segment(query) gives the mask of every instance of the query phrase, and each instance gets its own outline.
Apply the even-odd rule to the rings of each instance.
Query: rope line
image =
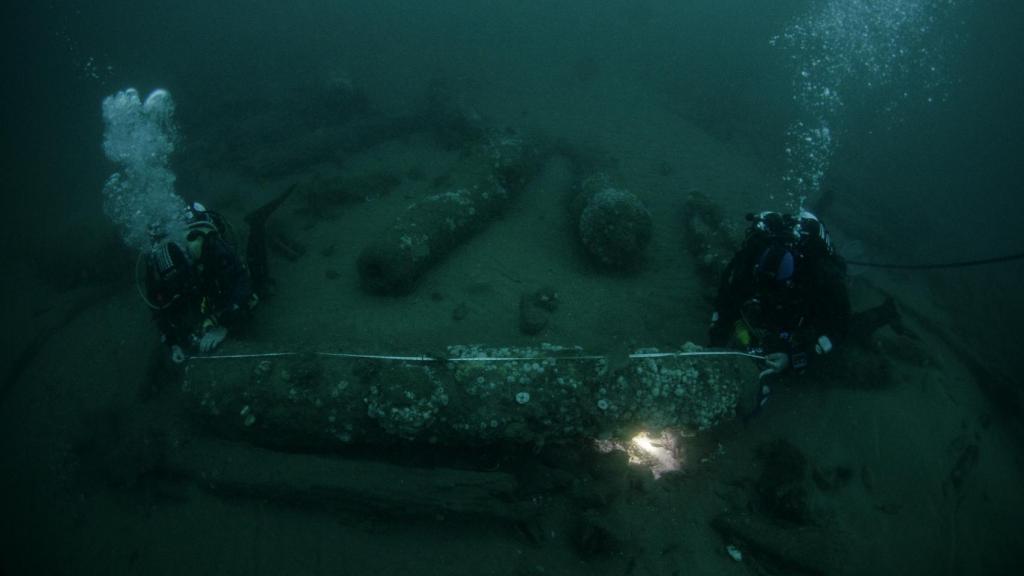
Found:
[[[959,261],[946,263],[916,264],[904,264],[882,263],[865,262],[853,260],[846,260],[847,264],[865,267],[892,269],[923,270],[932,269],[944,269],[970,267],[1011,261],[1024,259],[1024,251],[1019,253],[1008,255],[983,259]]]

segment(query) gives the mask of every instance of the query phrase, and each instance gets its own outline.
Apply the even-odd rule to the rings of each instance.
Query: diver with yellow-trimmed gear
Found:
[[[163,343],[170,348],[172,361],[182,363],[190,352],[211,352],[224,341],[229,331],[240,327],[249,319],[254,308],[266,291],[270,280],[267,259],[265,224],[267,219],[292,192],[294,186],[244,218],[249,227],[245,262],[239,254],[235,242],[229,238],[229,227],[225,219],[197,202],[188,207],[184,218],[186,231],[184,245],[166,238],[156,241],[150,253],[141,255],[137,271],[140,293],[153,312]]]
[[[830,353],[845,337],[849,328],[851,311],[846,285],[846,266],[842,257],[835,251],[824,225],[810,212],[802,209],[797,216],[772,212],[747,215],[751,223],[742,246],[732,259],[723,273],[709,332],[711,344],[743,349],[765,355],[769,373],[804,369],[813,358]]]

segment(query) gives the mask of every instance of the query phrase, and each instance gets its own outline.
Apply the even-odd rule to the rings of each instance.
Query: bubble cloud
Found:
[[[783,178],[788,197],[788,208],[795,209],[808,197],[817,195],[830,164],[842,120],[842,113],[849,100],[872,93],[883,95],[883,111],[893,113],[902,102],[918,98],[928,103],[944,99],[945,78],[941,54],[942,35],[936,29],[946,21],[957,0],[825,0],[820,6],[771,39],[771,44],[785,51],[793,70],[793,97],[800,115],[787,129],[785,154],[787,165]]]
[[[103,148],[107,157],[119,166],[119,170],[109,177],[103,188],[104,210],[113,223],[121,229],[123,240],[131,248],[142,251],[147,250],[152,244],[154,237],[165,237],[174,241],[181,241],[184,237],[185,201],[174,191],[175,176],[168,166],[177,141],[177,131],[174,121],[174,104],[169,91],[155,90],[143,102],[135,89],[127,89],[103,99],[102,112],[105,125]]]

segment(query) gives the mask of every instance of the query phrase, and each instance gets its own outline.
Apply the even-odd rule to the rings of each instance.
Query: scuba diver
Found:
[[[801,371],[816,357],[829,354],[845,337],[849,328],[851,313],[847,290],[845,261],[834,249],[824,225],[810,212],[803,210],[796,216],[771,212],[746,215],[751,224],[741,248],[734,256],[723,273],[709,332],[711,345],[742,349],[764,355],[768,368],[764,374],[779,373],[789,369]],[[759,403],[765,399],[768,391],[763,391]]]
[[[265,296],[270,281],[267,260],[265,222],[276,209],[294,191],[292,187],[265,205],[244,217],[249,229],[245,263],[238,253],[237,246],[229,237],[229,226],[222,216],[195,202],[187,210],[185,216],[185,246],[166,238],[157,238],[150,253],[141,255],[136,271],[140,293],[153,312],[163,343],[170,348],[172,362],[181,363],[186,359],[186,351],[203,353],[212,351],[225,340],[229,332],[243,325],[250,317],[261,296]],[[144,280],[138,278],[144,263]]]

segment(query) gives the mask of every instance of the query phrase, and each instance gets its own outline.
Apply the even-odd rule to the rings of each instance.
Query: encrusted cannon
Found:
[[[616,361],[575,348],[552,346],[502,348],[450,345],[444,358],[379,356],[324,353],[266,355],[241,351],[236,344],[232,354],[190,359],[182,386],[187,400],[220,430],[264,444],[293,449],[332,449],[352,443],[420,442],[452,446],[469,446],[503,442],[537,444],[582,438],[627,438],[641,429],[683,428],[706,429],[730,418],[747,395],[756,396],[758,370],[754,361],[736,353],[707,351],[690,344],[677,351],[642,350]]]
[[[446,177],[441,191],[409,205],[398,218],[361,252],[357,264],[363,286],[371,292],[392,295],[404,294],[412,291],[418,278],[453,250],[495,219],[525,185],[536,170],[536,159],[517,136],[493,135],[471,148]]]

